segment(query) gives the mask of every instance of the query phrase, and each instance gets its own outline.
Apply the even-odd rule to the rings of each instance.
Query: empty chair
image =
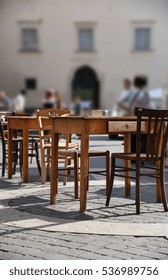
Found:
[[[136,195],[135,199],[136,203],[136,214],[140,214],[140,201],[141,197],[140,184],[140,176],[146,176],[155,178],[160,181],[160,188],[164,210],[167,211],[168,209],[164,183],[164,167],[165,151],[168,134],[168,110],[158,110],[150,109],[136,108],[135,113],[137,117],[136,147],[136,153],[112,153],[111,176],[111,181],[107,196],[106,205],[107,207],[109,204],[114,182],[114,177],[123,177],[127,176],[132,179],[136,179]],[[128,168],[124,167],[116,162],[116,159],[120,159],[124,160],[135,161],[136,163],[135,167]],[[144,117],[147,122],[145,131],[146,137],[146,151],[141,152],[141,142],[143,138],[142,135],[144,135]],[[130,173],[135,172],[135,176]],[[123,173],[119,173],[117,172],[125,172]]]
[[[7,165],[8,151],[8,124],[7,117],[12,116],[20,116],[20,117],[24,116],[28,116],[28,114],[26,113],[6,112],[1,119],[0,130],[2,146],[2,176],[6,175],[5,174],[5,169]],[[20,167],[20,172],[22,177],[22,173],[23,153],[23,141],[22,132],[23,131],[15,129],[17,130],[13,130],[13,173],[15,173],[16,165],[19,161]],[[32,158],[35,157],[39,173],[41,173],[40,163],[39,162],[38,143],[38,139],[36,139],[32,134],[29,138],[29,146],[28,148],[29,152],[28,156]]]
[[[41,168],[39,158],[39,148],[38,150],[39,137],[37,133],[35,135],[33,131],[31,131],[29,132],[28,145],[28,157],[30,157],[30,163],[32,163],[33,158],[35,158],[39,174],[41,174]],[[22,178],[22,174],[23,156],[23,141],[21,141],[20,144],[20,170],[21,176]],[[13,111],[12,114],[12,116],[21,116],[19,117],[29,116],[29,113],[23,112],[19,112]],[[22,131],[20,130],[18,130],[15,132],[18,136],[22,137]]]
[[[0,132],[2,147],[2,177],[6,176],[5,175],[5,170],[7,165],[8,153],[8,148],[7,150],[8,144],[8,132],[7,121],[5,120],[1,120],[0,123]],[[17,161],[18,163],[18,158],[20,154],[19,152],[20,144],[22,140],[22,138],[21,137],[17,137],[16,131],[14,131],[13,136],[12,142],[13,146],[12,158],[13,164],[13,174],[15,174],[16,167]]]
[[[44,109],[40,110],[37,110],[36,112],[38,123],[39,129],[40,145],[41,167],[41,180],[42,184],[44,184],[46,180],[47,174],[49,177],[51,158],[51,142],[52,138],[51,131],[51,126],[46,126],[45,123],[45,119],[50,117],[48,115],[50,113],[57,115],[66,115],[70,114],[70,111],[66,110],[56,109]],[[78,147],[78,143],[71,143],[70,140],[70,136],[66,135],[60,135],[59,151],[58,152],[59,162],[63,163],[63,168],[60,169],[65,172],[59,174],[65,177],[66,176],[71,176],[69,171],[74,168],[74,172],[75,190],[75,198],[79,197],[78,196],[78,155],[77,151]],[[74,165],[70,164],[73,159]],[[66,180],[64,180],[64,184],[66,184]],[[60,140],[64,139],[64,141],[63,142]]]

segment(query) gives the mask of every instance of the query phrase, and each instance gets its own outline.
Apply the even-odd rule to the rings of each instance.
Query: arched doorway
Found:
[[[74,95],[78,95],[82,101],[86,101],[90,102],[91,106],[91,108],[95,109],[99,108],[99,94],[100,88],[98,79],[96,73],[93,69],[88,66],[84,66],[77,69],[77,70],[74,75],[74,77],[72,81],[72,98]]]

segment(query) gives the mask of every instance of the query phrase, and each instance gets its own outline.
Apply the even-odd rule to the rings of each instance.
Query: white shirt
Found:
[[[25,107],[26,100],[24,96],[23,95],[19,93],[13,100],[13,107],[16,112],[20,112],[24,111]]]

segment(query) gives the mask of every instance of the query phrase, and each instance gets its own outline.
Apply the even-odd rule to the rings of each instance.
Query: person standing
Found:
[[[73,99],[73,106],[72,110],[73,108],[73,113],[78,116],[81,114],[81,108],[80,97],[77,95],[75,95]],[[80,134],[76,134],[76,135],[78,138],[79,140],[80,138]]]
[[[118,100],[116,108],[118,115],[123,115],[121,116],[128,115],[129,113],[129,108],[131,100],[134,94],[134,92],[132,88],[132,84],[130,79],[126,78],[123,81],[123,90],[119,99]]]
[[[130,80],[126,79],[124,79],[124,90],[122,94],[117,103],[117,105],[120,110],[122,110],[122,115],[128,116],[129,115],[134,115],[134,113],[135,107],[152,108],[154,108],[154,104],[152,102],[150,98],[150,96],[146,87],[147,87],[147,78],[143,75],[137,75],[139,76],[135,76],[133,83],[134,87],[134,89],[131,88],[131,84]]]
[[[44,95],[44,99],[42,100],[43,108],[48,109],[53,109],[55,107],[55,103],[54,90],[50,89],[51,90],[47,90]]]
[[[147,87],[147,78],[143,75],[139,75],[141,76],[136,76],[134,79],[134,85],[135,89],[132,97],[130,101],[129,108],[129,115],[134,115],[135,109],[136,107],[149,108],[155,108],[155,107],[150,98],[149,92],[148,91],[146,87]],[[136,135],[132,135],[131,138],[131,152],[133,152],[133,154],[136,150]],[[146,135],[142,135],[141,138],[141,152],[144,152],[145,154],[146,148]]]
[[[21,113],[25,111],[26,99],[26,95],[27,93],[25,89],[24,89],[20,90],[20,91],[13,100],[13,107],[14,111],[18,112],[16,113]]]
[[[6,111],[10,110],[11,104],[11,102],[10,98],[7,97],[5,92],[1,90],[0,91],[0,111]]]
[[[55,99],[55,108],[60,109],[62,108],[62,104],[61,97],[58,91],[55,91],[54,95]]]

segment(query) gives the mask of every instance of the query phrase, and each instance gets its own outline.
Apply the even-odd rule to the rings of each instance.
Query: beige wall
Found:
[[[80,66],[87,65],[93,68],[96,72],[101,85],[100,100],[100,108],[110,108],[115,103],[122,88],[122,80],[124,77],[133,78],[136,74],[143,73],[149,77],[149,87],[153,88],[167,85],[168,81],[168,38],[167,34],[168,18],[168,0],[162,0],[67,0],[0,0],[0,87],[6,90],[9,95],[14,96],[19,89],[24,86],[24,81],[25,77],[36,77],[38,81],[38,91],[29,92],[28,99],[28,105],[40,106],[42,93],[47,88],[56,88],[62,95],[65,101],[70,103],[71,95],[71,83],[74,73]],[[36,53],[23,53],[19,51],[20,47],[20,26],[31,22],[39,27],[39,34],[40,52]],[[95,30],[95,52],[85,54],[77,52],[77,25],[83,22],[88,22],[94,26]],[[152,51],[146,52],[137,52],[133,51],[133,30],[135,26],[141,26],[142,24],[151,26],[152,30]]]

